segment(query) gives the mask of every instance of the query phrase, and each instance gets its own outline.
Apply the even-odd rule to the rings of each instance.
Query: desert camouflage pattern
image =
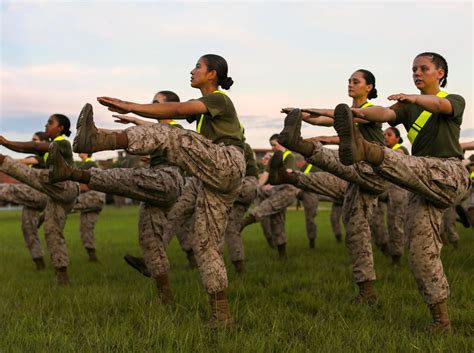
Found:
[[[242,188],[230,212],[227,226],[224,235],[224,240],[227,246],[227,247],[231,261],[241,261],[245,260],[245,255],[244,248],[240,232],[241,222],[246,212],[256,197],[257,193],[258,182],[256,177],[250,176],[244,178],[242,182]],[[221,242],[221,250],[223,253],[224,242]]]
[[[403,254],[406,243],[406,233],[405,235],[406,218],[408,199],[408,191],[405,190],[397,186],[392,184],[388,191],[387,220],[388,231],[389,235],[389,242],[388,247],[389,251],[392,256],[402,256]]]
[[[348,184],[348,182],[338,177],[327,172],[323,172],[309,173],[305,174],[298,171],[294,171],[297,178],[297,182],[296,187],[304,191],[311,192],[329,197],[336,202],[342,205]]]
[[[383,246],[388,246],[389,240],[389,235],[386,223],[387,203],[378,198],[376,205],[373,210],[372,221],[370,225],[370,229],[372,234],[372,240],[379,248]]]
[[[456,226],[456,211],[455,207],[450,207],[444,211],[442,219],[442,223],[441,230],[442,238],[446,238],[450,243],[457,243],[459,240],[459,235]]]
[[[315,240],[317,237],[317,226],[315,222],[315,218],[317,215],[317,211],[319,203],[319,198],[317,194],[312,192],[308,192],[304,191],[302,195],[302,199],[301,202],[304,209],[306,230],[307,238],[310,240]],[[317,174],[316,172],[312,174]]]
[[[343,237],[342,232],[341,222],[342,214],[342,203],[333,202],[331,207],[330,220],[332,230],[334,235],[336,239],[341,239],[341,241]]]
[[[47,247],[51,258],[54,268],[67,267],[69,263],[67,248],[63,232],[68,213],[70,212],[79,193],[79,184],[75,182],[69,181],[60,182],[52,184],[48,184],[48,170],[30,168],[6,156],[4,161],[0,166],[0,170],[18,180],[47,195],[48,199],[44,213],[45,213],[44,228]]]
[[[271,242],[275,245],[279,245],[286,244],[287,238],[285,231],[285,227],[286,211],[287,207],[294,203],[296,199],[296,196],[299,191],[295,186],[286,184],[274,186],[269,190],[264,192],[259,191],[257,205],[251,212],[257,221],[263,222],[269,222],[266,224],[263,223],[265,237],[271,237]],[[265,235],[265,231],[269,233]]]
[[[203,284],[208,293],[215,293],[225,290],[228,284],[226,271],[220,246],[227,224],[229,214],[235,200],[239,194],[246,167],[245,159],[242,150],[235,146],[216,145],[204,137],[192,131],[172,128],[166,124],[156,124],[149,126],[137,126],[126,129],[129,144],[127,149],[130,154],[148,155],[157,152],[164,152],[167,159],[170,163],[179,167],[194,177],[190,182],[194,184],[188,199],[194,210],[194,226],[191,241]]]
[[[445,209],[454,206],[465,196],[469,183],[469,174],[459,159],[455,158],[444,159],[440,158],[406,156],[384,148],[384,159],[381,165],[374,169],[381,176],[389,180],[396,185],[411,191],[408,202],[407,223],[406,228],[408,236],[409,256],[409,262],[420,292],[425,302],[430,305],[444,301],[449,296],[449,286],[443,268],[441,257],[442,242],[441,237],[441,223]]]

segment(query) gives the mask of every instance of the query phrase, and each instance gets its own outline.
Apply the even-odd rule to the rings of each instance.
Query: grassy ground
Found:
[[[97,226],[99,265],[87,263],[86,254],[80,243],[77,214],[71,215],[66,228],[66,234],[71,261],[70,272],[72,283],[71,288],[59,288],[54,284],[52,268],[48,260],[48,272],[36,273],[22,239],[18,211],[0,212],[0,352],[240,352],[474,352],[474,233],[462,228],[460,250],[444,247],[443,258],[452,292],[449,302],[455,333],[448,337],[430,337],[422,331],[430,321],[429,313],[419,296],[405,258],[400,267],[393,267],[388,259],[377,251],[375,257],[378,280],[376,288],[381,300],[377,308],[353,306],[348,303],[356,292],[351,280],[351,272],[344,245],[336,243],[330,231],[328,210],[323,203],[318,217],[319,233],[316,252],[307,248],[302,212],[289,211],[287,221],[289,259],[285,262],[276,261],[276,251],[268,248],[259,227],[253,224],[244,234],[247,257],[247,273],[239,279],[229,265],[229,296],[237,324],[235,329],[218,333],[209,332],[203,324],[208,317],[207,297],[202,289],[198,273],[188,270],[185,255],[174,240],[168,252],[172,263],[171,281],[175,296],[175,306],[162,308],[155,301],[152,282],[129,268],[121,258],[126,253],[139,254],[137,239],[137,208],[104,209]]]

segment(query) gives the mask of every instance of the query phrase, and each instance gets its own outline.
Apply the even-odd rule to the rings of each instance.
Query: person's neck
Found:
[[[366,103],[368,99],[367,98],[366,96],[362,97],[354,97],[353,99],[352,108],[357,108],[361,107],[364,103]]]
[[[440,93],[440,87],[438,85],[431,87],[427,87],[419,91],[423,95],[436,95],[439,91]]]
[[[217,90],[218,88],[219,87],[213,84],[209,84],[200,88],[200,89],[202,96],[204,96],[213,92]]]

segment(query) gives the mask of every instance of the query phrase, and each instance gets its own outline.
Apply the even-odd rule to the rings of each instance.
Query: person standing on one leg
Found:
[[[63,285],[69,284],[69,279],[67,271],[69,260],[66,243],[64,237],[64,228],[67,216],[72,208],[79,193],[79,184],[69,181],[53,183],[48,183],[48,171],[44,169],[37,169],[31,168],[4,155],[0,155],[0,170],[48,196],[45,212],[44,230],[47,246],[56,274],[58,284]],[[51,142],[44,141],[36,142],[18,142],[10,141],[0,135],[0,144],[14,151],[24,153],[44,153],[43,159],[47,164],[49,155],[48,151],[51,146],[55,146],[68,164],[73,165],[71,144],[63,137],[71,135],[69,118],[61,114],[53,114],[49,118],[45,127],[45,133]]]
[[[299,192],[297,197],[301,200],[304,210],[305,216],[306,232],[310,248],[313,249],[315,248],[315,243],[317,236],[317,225],[315,221],[315,217],[317,216],[317,212],[319,201],[318,194],[302,190]],[[317,172],[317,168],[310,164],[304,165],[303,172],[305,174],[313,173]]]

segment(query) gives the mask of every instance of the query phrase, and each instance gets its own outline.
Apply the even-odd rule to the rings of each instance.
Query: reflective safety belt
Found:
[[[202,122],[203,124],[204,118],[204,114],[201,114],[197,127],[196,131],[200,134],[201,132]],[[219,93],[224,95],[227,96],[227,94],[225,92],[218,90],[215,91],[211,93]],[[240,127],[242,130],[243,132],[244,128],[242,124],[239,119],[238,119]]]
[[[395,151],[399,149],[401,146],[401,144],[398,144],[398,143],[394,145],[391,149]]]
[[[418,117],[411,127],[408,132],[408,138],[412,145],[419,133],[425,125],[432,115],[432,113],[425,110],[418,116]],[[443,98],[449,95],[446,91],[441,91],[436,94],[437,97]]]
[[[307,164],[309,165],[305,168],[304,173],[305,174],[311,173],[310,172],[313,166],[312,164]]]
[[[60,135],[61,136],[57,136],[55,139],[54,138],[52,142],[60,141],[65,140],[64,136]],[[46,152],[43,157],[45,163],[46,163],[49,156],[49,152]]]
[[[178,123],[174,120],[172,120],[167,124],[172,125],[177,125]]]
[[[473,170],[470,174],[470,178],[474,180],[474,172]]]
[[[85,162],[93,162],[92,158],[91,157],[87,157],[84,161]]]
[[[291,151],[288,151],[288,150],[284,152],[282,157],[282,161],[286,161],[285,160],[291,153]]]

